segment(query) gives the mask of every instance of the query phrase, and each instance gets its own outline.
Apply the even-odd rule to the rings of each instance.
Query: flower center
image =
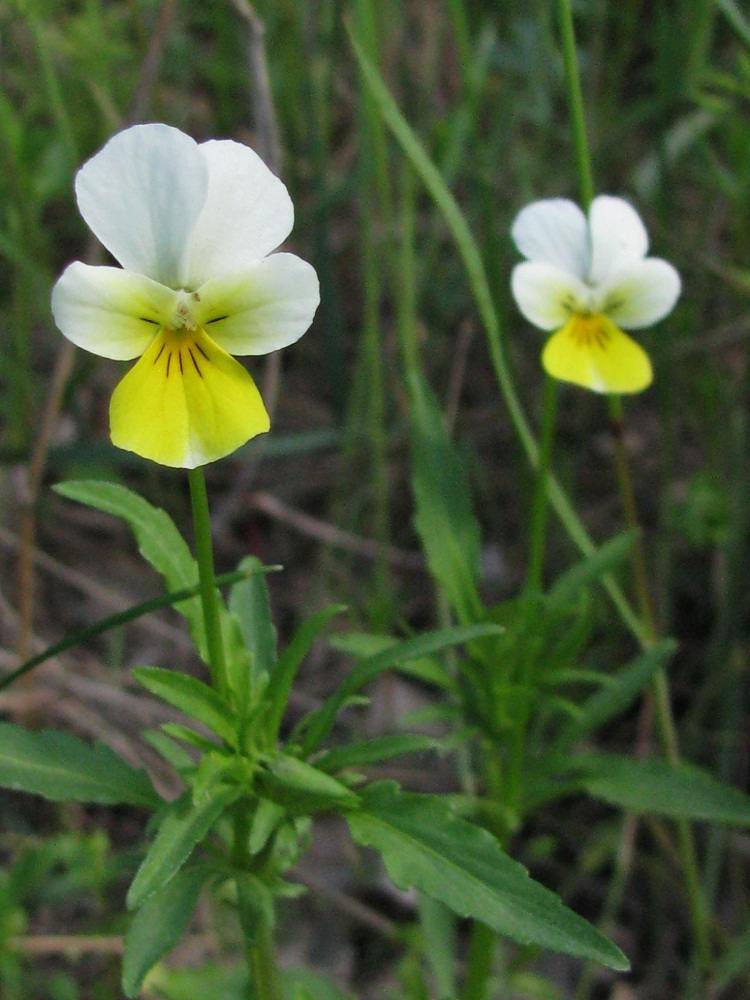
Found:
[[[602,350],[606,349],[611,339],[611,333],[609,329],[609,323],[601,314],[583,314],[577,313],[566,324],[569,334],[579,347],[590,347],[596,345]]]
[[[193,303],[197,296],[197,292],[190,293],[182,290],[177,292],[174,306],[171,316],[164,325],[165,336],[172,334],[179,340],[186,336],[193,338],[198,328],[193,315]]]

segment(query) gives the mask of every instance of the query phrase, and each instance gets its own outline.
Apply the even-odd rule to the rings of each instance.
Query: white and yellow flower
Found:
[[[286,189],[250,148],[232,141],[210,141],[200,145],[179,130],[160,124],[134,126],[114,136],[77,174],[75,186],[79,210],[92,231],[123,268],[69,264],[53,290],[52,309],[57,326],[70,341],[100,356],[120,360],[140,358],[115,389],[110,406],[111,439],[118,446],[168,466],[192,468],[223,457],[269,427],[269,417],[252,377],[232,356],[262,355],[296,342],[309,327],[320,299],[315,269],[291,253],[272,253],[292,231],[293,207]]]
[[[673,309],[681,290],[680,278],[674,267],[662,259],[647,257],[648,237],[639,215],[631,205],[618,197],[598,196],[591,204],[588,219],[577,205],[567,199],[548,199],[531,203],[520,212],[512,225],[512,235],[518,249],[528,259],[514,268],[511,281],[512,291],[521,312],[531,323],[545,331],[555,331],[543,350],[542,363],[550,376],[601,393],[634,393],[646,388],[653,379],[650,360],[641,347],[622,331],[645,328],[664,318]]]

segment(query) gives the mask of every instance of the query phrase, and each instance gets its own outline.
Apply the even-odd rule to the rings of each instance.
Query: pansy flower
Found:
[[[211,141],[200,144],[178,130],[158,123],[132,127],[115,135],[76,175],[75,190],[80,212],[95,235],[122,267],[69,264],[54,288],[51,305],[58,328],[75,344],[100,356],[120,360],[139,359],[116,387],[110,405],[110,432],[115,445],[167,466],[193,468],[229,454],[252,437],[269,429],[269,417],[254,381],[234,356],[263,355],[296,342],[309,327],[320,299],[316,271],[292,253],[271,253],[290,235],[294,210],[285,186],[250,148],[233,141]]]
[[[652,367],[646,352],[623,331],[645,328],[662,319],[672,310],[681,290],[680,278],[674,267],[662,259],[647,257],[648,237],[639,215],[629,203],[617,197],[599,196],[593,200],[587,218],[578,206],[565,198],[536,201],[523,209],[512,224],[512,235],[518,249],[528,259],[514,268],[511,281],[514,297],[524,317],[542,330],[555,331],[544,348],[542,359],[545,370],[553,377],[601,393],[635,393],[647,387],[652,380]]]

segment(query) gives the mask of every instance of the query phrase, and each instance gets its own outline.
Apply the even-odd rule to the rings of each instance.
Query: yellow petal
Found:
[[[653,376],[650,360],[644,350],[603,315],[575,315],[548,340],[542,355],[542,363],[548,374],[557,379],[573,383],[596,392],[621,394],[640,392],[651,383]]]
[[[239,363],[219,347],[201,330],[175,332],[163,330],[133,368],[126,375],[116,388],[110,404],[111,437],[115,445],[167,466],[193,468],[226,456],[256,435],[269,430],[270,420],[254,381]]]

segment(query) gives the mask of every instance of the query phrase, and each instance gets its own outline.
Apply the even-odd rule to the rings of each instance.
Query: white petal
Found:
[[[187,250],[191,233],[204,205],[208,188],[208,169],[197,144],[178,130],[159,123],[135,126],[115,135],[77,174],[75,187],[79,208],[83,217],[96,236],[123,266],[174,288],[183,286],[186,279]]]
[[[52,291],[52,311],[56,324],[63,334],[76,345],[100,356],[120,360],[127,360],[141,356],[158,333],[161,323],[173,313],[175,292],[144,276],[112,267],[95,267],[75,262],[66,268]]]
[[[628,202],[620,198],[609,196],[599,196],[592,202],[589,213],[592,250],[590,280],[595,285],[604,280],[616,270],[644,258],[648,249],[648,235],[639,214]]]
[[[590,252],[587,221],[585,216],[578,206],[568,199],[546,199],[529,204],[517,216],[512,226],[511,234],[520,252],[530,260],[551,264],[582,279],[588,275]]]
[[[671,264],[658,258],[648,258],[620,269],[598,291],[600,310],[619,326],[625,329],[640,329],[656,323],[671,312],[680,294],[681,284],[679,274]]]
[[[194,309],[195,322],[204,328],[209,336],[227,352],[234,355],[262,355],[296,342],[310,326],[319,301],[319,284],[314,267],[292,254],[278,253],[257,262],[238,275],[212,280],[199,288],[200,302]]]
[[[573,313],[589,311],[590,291],[578,278],[548,263],[536,262],[524,262],[514,267],[511,277],[511,287],[520,311],[529,322],[544,330],[554,330],[564,325]]]
[[[196,288],[211,279],[242,270],[253,262],[261,259],[279,246],[291,232],[294,217],[293,206],[285,185],[274,175],[252,149],[237,142],[223,140],[204,143],[199,148],[208,166],[209,184],[206,202],[193,234],[190,252],[189,287]]]

